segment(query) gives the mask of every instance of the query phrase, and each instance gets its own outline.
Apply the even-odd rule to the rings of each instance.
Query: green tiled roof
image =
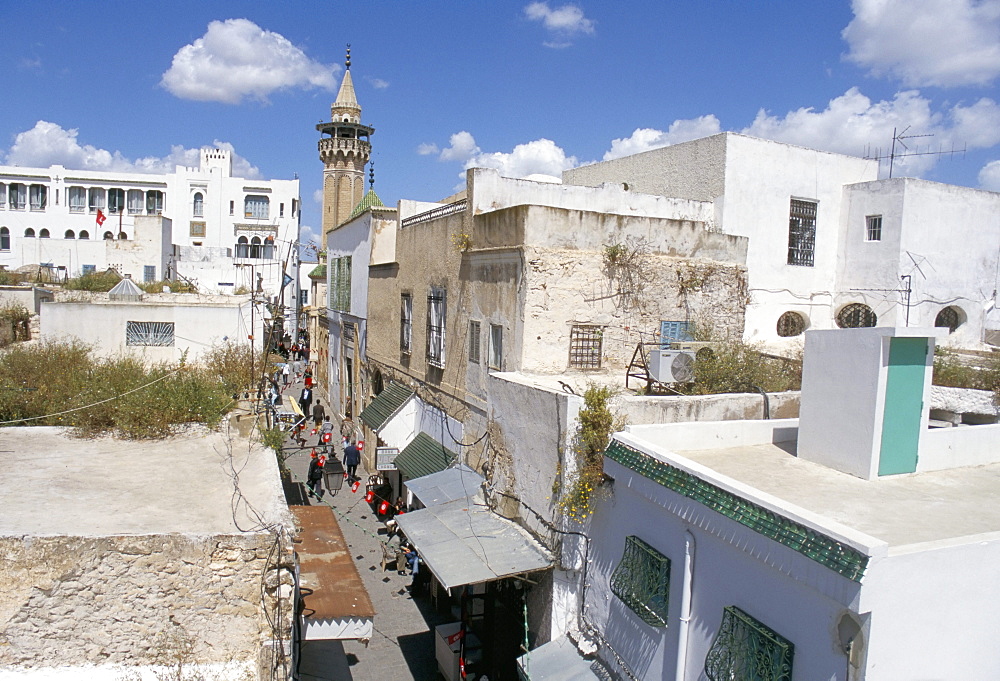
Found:
[[[369,190],[353,210],[348,219],[351,220],[360,215],[370,208],[377,207],[385,207],[383,203],[372,188]]]
[[[387,387],[380,393],[363,409],[358,418],[372,429],[378,431],[389,420],[408,398],[415,393],[404,385],[394,381],[390,381]]]
[[[456,455],[425,433],[421,432],[399,453],[395,460],[395,465],[405,478],[414,479],[442,471],[452,464],[457,459]]]
[[[326,278],[326,264],[324,263],[315,267],[308,275],[311,278]]]
[[[790,548],[855,582],[861,581],[868,563],[868,556],[850,546],[710,483],[612,438],[605,453],[607,457],[677,493],[698,502],[754,531]]]

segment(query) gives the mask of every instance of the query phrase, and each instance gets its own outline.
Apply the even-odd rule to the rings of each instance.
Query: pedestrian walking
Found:
[[[299,405],[305,417],[310,413],[313,399],[313,392],[311,388],[307,386],[301,391],[299,399]]]
[[[320,433],[319,440],[324,447],[324,452],[329,453],[332,442],[332,435],[334,427],[332,423],[329,419],[324,419],[319,432]]]
[[[286,387],[289,385],[290,371],[289,365],[286,361],[283,366],[281,371],[283,382],[283,386]]]
[[[314,448],[311,452],[311,459],[307,477],[307,485],[309,489],[309,496],[316,496],[321,500],[324,494],[323,483],[323,476],[326,457],[321,455],[317,457],[317,453]]]
[[[349,480],[353,483],[357,479],[356,472],[358,466],[361,460],[360,451],[353,440],[349,444],[345,449],[343,460]]]
[[[317,401],[312,410],[312,416],[316,427],[319,427],[326,418],[325,409],[321,403]]]

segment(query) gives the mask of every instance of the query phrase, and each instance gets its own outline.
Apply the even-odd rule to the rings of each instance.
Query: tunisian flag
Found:
[[[101,209],[98,209],[96,218],[96,222],[99,227],[103,225],[106,220],[106,217]]]

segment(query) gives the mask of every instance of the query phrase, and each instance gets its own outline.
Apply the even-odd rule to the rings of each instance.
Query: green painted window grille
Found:
[[[611,576],[611,591],[645,622],[654,627],[665,627],[667,623],[670,567],[670,560],[641,539],[635,536],[627,536],[623,557]]]
[[[705,674],[712,681],[791,681],[794,645],[789,641],[753,617],[734,606],[727,606],[724,610],[722,622],[716,638],[706,657]]]
[[[351,309],[352,256],[343,256],[332,259],[329,266],[331,278],[328,294],[330,307],[335,310],[350,313]]]

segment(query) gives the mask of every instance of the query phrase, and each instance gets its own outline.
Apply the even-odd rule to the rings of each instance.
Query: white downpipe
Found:
[[[676,662],[675,681],[684,681],[685,677],[690,620],[693,577],[693,568],[695,549],[695,540],[691,530],[685,530],[685,546],[680,614],[678,633],[678,642]]]

